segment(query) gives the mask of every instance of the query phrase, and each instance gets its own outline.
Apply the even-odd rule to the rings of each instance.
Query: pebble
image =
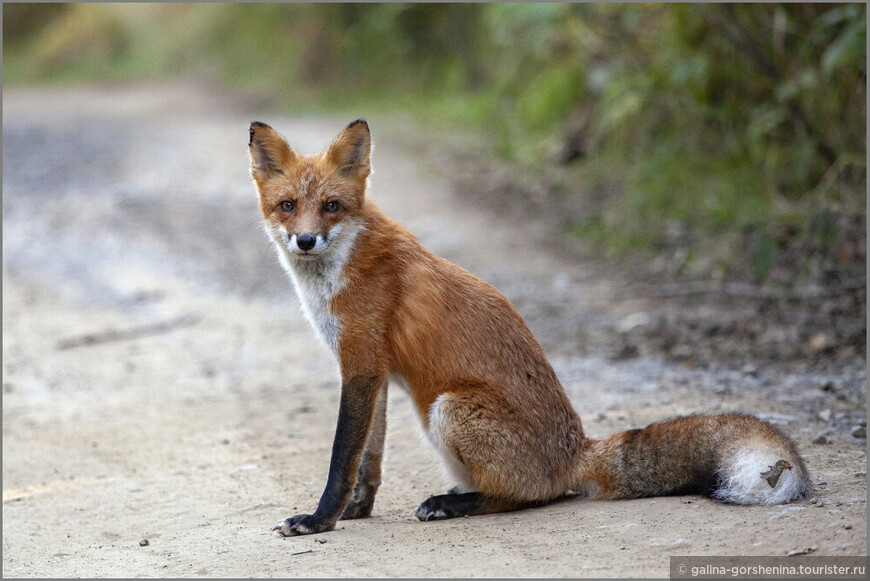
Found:
[[[843,529],[850,530],[852,529],[852,525],[850,524],[845,524]]]
[[[853,427],[852,432],[851,431],[853,437],[862,439],[866,439],[867,435],[866,434],[866,426],[858,425]]]
[[[148,540],[147,539],[143,539],[139,541],[139,546],[149,546],[150,544]]]
[[[824,409],[818,413],[819,418],[826,422],[830,421],[832,414],[833,413],[831,409]]]
[[[639,351],[637,347],[632,344],[627,343],[622,345],[620,349],[612,355],[611,354],[610,360],[617,361],[635,358],[639,356]]]
[[[812,441],[813,444],[822,445],[830,443],[825,434],[822,434],[818,436]]]
[[[619,332],[627,332],[639,327],[644,327],[649,326],[651,322],[651,318],[649,314],[645,312],[637,312],[630,314],[616,324]]]
[[[317,537],[314,539],[316,543],[323,544],[327,543],[327,539],[324,537]]]

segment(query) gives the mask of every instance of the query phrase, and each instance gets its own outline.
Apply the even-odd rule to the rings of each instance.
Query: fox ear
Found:
[[[370,156],[372,147],[370,133],[366,120],[359,119],[348,125],[332,144],[326,154],[327,158],[336,168],[339,173],[350,178],[366,178],[371,172]]]
[[[249,151],[251,159],[251,174],[256,180],[267,179],[283,174],[285,170],[297,160],[297,154],[291,150],[285,139],[276,131],[266,124],[254,121],[250,126],[249,135]]]

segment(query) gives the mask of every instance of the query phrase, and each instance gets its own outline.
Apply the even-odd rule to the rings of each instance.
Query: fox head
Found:
[[[254,121],[250,127],[249,151],[251,160],[251,170],[259,195],[259,203],[267,233],[282,250],[281,255],[292,263],[317,260],[329,254],[331,249],[338,246],[356,231],[354,220],[363,204],[367,188],[368,176],[372,173],[370,159],[372,145],[369,128],[365,120],[357,120],[347,126],[326,151],[319,154],[304,156],[297,154],[280,134],[266,124]]]

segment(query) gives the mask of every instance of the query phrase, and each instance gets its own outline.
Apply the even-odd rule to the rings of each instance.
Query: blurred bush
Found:
[[[203,75],[236,88],[279,96],[280,104],[299,110],[313,105],[385,111],[408,109],[453,124],[479,128],[497,136],[496,151],[558,195],[590,198],[569,220],[571,230],[613,249],[687,244],[687,262],[707,253],[696,240],[713,240],[725,267],[742,261],[758,279],[766,279],[778,265],[823,270],[832,264],[863,263],[866,243],[854,230],[866,225],[866,6],[862,4],[228,4],[3,4],[5,81],[128,79],[180,75]]]

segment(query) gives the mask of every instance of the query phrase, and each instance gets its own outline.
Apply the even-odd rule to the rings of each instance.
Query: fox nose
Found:
[[[297,236],[297,245],[301,250],[306,251],[310,250],[315,246],[316,240],[314,236],[310,234],[304,234]]]

